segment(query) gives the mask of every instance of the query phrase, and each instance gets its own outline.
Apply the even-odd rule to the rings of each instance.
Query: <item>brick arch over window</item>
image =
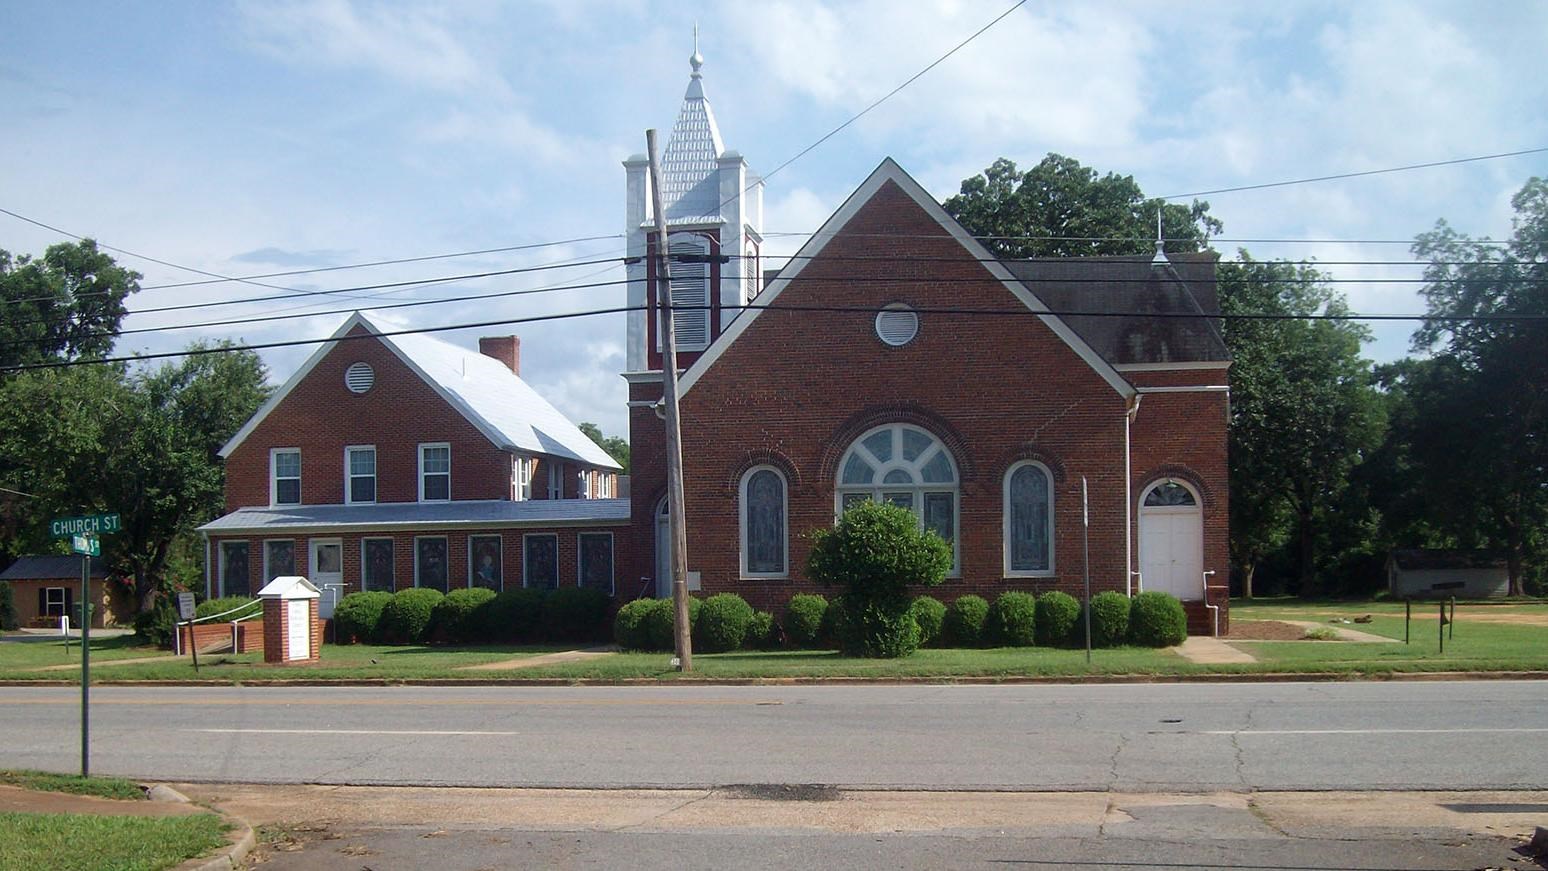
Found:
[[[1170,478],[1185,482],[1197,492],[1201,500],[1201,509],[1212,510],[1217,507],[1217,497],[1198,474],[1187,466],[1175,464],[1165,464],[1148,471],[1137,479],[1139,483],[1134,492],[1138,495],[1158,481]]]
[[[738,498],[742,477],[748,470],[761,465],[773,466],[783,474],[790,492],[794,493],[802,487],[802,481],[796,465],[790,458],[781,452],[771,449],[756,449],[745,453],[729,467],[721,483],[720,491],[723,496],[734,499]]]
[[[974,480],[975,470],[966,447],[966,441],[957,429],[936,413],[914,403],[897,403],[866,408],[851,417],[833,431],[826,440],[816,481],[832,481],[836,479],[838,463],[850,446],[862,435],[874,428],[888,424],[903,423],[915,425],[932,433],[945,445],[955,463],[959,484],[965,484]]]
[[[1067,478],[1067,472],[1061,459],[1055,454],[1031,442],[1026,442],[1007,452],[995,463],[993,469],[999,477],[1003,478],[1010,468],[1017,463],[1029,460],[1038,462],[1047,468],[1052,475],[1056,487],[1065,483]]]

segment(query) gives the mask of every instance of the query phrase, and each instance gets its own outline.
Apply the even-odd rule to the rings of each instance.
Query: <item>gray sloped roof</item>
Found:
[[[1184,362],[1222,362],[1230,360],[1216,319],[1206,316],[1220,313],[1216,284],[1216,257],[1215,253],[1169,253],[1167,263],[1153,265],[1150,255],[1008,259],[1000,261],[1054,312],[1090,312],[1086,315],[1065,315],[1060,318],[1103,358],[1113,365]]]
[[[718,161],[724,149],[713,111],[703,91],[701,74],[696,64],[677,119],[661,158],[662,196],[667,219],[672,223],[714,223],[721,221],[721,208]]]
[[[1504,552],[1482,549],[1394,549],[1390,555],[1401,571],[1442,570],[1505,569],[1508,564]]]
[[[627,524],[630,516],[629,499],[566,499],[562,500],[472,500],[431,503],[408,502],[361,505],[341,505],[337,504],[241,508],[200,527],[200,531],[216,534],[316,529],[328,529],[360,531],[377,530],[435,529],[466,526],[475,527],[592,525]]]
[[[68,579],[79,580],[81,567],[80,557],[76,555],[26,555],[20,557],[0,574],[0,581],[21,580],[47,580]],[[107,576],[105,566],[100,557],[93,557],[90,562],[91,577],[100,578]]]

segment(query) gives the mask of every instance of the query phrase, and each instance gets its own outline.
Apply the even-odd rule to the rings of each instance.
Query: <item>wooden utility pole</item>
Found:
[[[663,397],[665,408],[668,490],[667,494],[671,557],[672,587],[675,610],[676,649],[679,671],[692,672],[692,657],[687,584],[686,536],[676,346],[669,272],[668,241],[655,129],[647,129],[646,134],[652,202],[654,216],[656,297],[661,313],[663,341]]]

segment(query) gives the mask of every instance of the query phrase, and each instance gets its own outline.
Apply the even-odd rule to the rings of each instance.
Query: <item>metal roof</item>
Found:
[[[68,579],[79,580],[81,569],[80,557],[76,555],[26,555],[20,557],[0,574],[0,581],[25,580],[49,580]],[[93,557],[90,562],[90,577],[99,578],[106,577],[106,568],[100,557]]]
[[[359,531],[424,530],[461,527],[545,527],[570,525],[585,526],[627,524],[631,515],[629,499],[566,499],[562,500],[471,500],[431,503],[410,502],[357,505],[337,504],[241,508],[198,528],[202,532],[214,534],[322,529]]]
[[[721,221],[721,197],[718,159],[725,150],[711,106],[704,93],[700,68],[703,59],[696,53],[691,60],[693,71],[681,108],[661,158],[662,196],[667,222],[675,224],[717,223]]]

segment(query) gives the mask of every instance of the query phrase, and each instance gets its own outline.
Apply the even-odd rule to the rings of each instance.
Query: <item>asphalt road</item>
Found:
[[[93,688],[92,773],[185,781],[563,787],[700,788],[731,784],[828,784],[850,788],[1179,791],[1219,790],[1548,789],[1548,682],[1458,682],[953,686],[453,688]],[[0,691],[0,766],[71,770],[79,766],[79,690],[4,686]]]

